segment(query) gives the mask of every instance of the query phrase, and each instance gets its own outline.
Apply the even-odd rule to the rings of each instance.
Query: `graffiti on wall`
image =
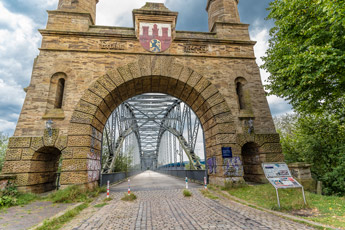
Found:
[[[216,174],[217,171],[216,170],[217,165],[216,158],[217,157],[211,157],[213,158],[208,158],[207,162],[208,170],[208,174],[214,174],[212,173]]]
[[[242,162],[238,156],[235,156],[235,157],[223,159],[223,165],[224,175],[227,176],[235,177],[239,177],[243,176],[243,169]]]

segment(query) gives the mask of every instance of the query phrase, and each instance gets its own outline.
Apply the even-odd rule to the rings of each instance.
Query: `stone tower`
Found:
[[[261,81],[259,69],[255,61],[254,48],[255,43],[249,39],[248,25],[240,22],[237,8],[238,0],[207,0],[210,32],[195,32],[177,31],[175,27],[178,13],[171,11],[160,3],[148,3],[141,8],[133,11],[134,28],[95,26],[95,16],[97,0],[59,0],[58,10],[48,11],[48,20],[46,28],[39,31],[43,37],[39,55],[35,60],[30,84],[14,135],[9,142],[3,174],[16,176],[16,185],[23,191],[41,192],[54,189],[57,169],[61,166],[61,175],[60,182],[62,186],[77,184],[89,187],[97,186],[100,176],[101,143],[104,126],[112,111],[123,102],[134,96],[149,92],[169,94],[181,100],[191,107],[201,122],[205,137],[206,154],[210,183],[219,184],[249,181],[264,182],[264,177],[260,163],[265,162],[275,162],[283,160],[279,138],[274,126]],[[231,150],[232,154],[224,155],[223,149]]]

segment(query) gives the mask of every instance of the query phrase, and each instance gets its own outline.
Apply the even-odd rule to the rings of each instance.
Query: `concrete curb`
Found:
[[[62,216],[69,211],[74,209],[78,207],[83,204],[85,203],[81,202],[69,207],[66,209],[49,218],[47,218],[40,223],[28,229],[29,230],[34,230],[42,226],[43,226],[44,222],[46,221],[50,221],[54,219],[58,218]]]
[[[264,208],[248,202],[246,201],[231,195],[224,191],[221,191],[222,194],[218,193],[214,191],[210,190],[211,191],[216,195],[220,195],[224,197],[223,198],[227,199],[227,197],[232,199],[230,200],[233,201],[243,205],[263,211],[286,219],[294,221],[299,223],[306,224],[312,227],[319,227],[324,228],[337,230],[341,230],[342,229],[335,228],[330,226],[315,222],[305,219],[299,217],[284,213]]]

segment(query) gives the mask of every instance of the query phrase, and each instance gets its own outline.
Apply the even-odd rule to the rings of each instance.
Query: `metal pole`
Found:
[[[307,204],[306,201],[305,194],[303,186],[302,187],[302,192],[305,205]]]
[[[277,198],[279,209],[280,207],[280,202],[279,195],[277,187],[276,190]]]

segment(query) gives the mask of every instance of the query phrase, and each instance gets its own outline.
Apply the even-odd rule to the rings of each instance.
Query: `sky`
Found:
[[[45,28],[47,17],[46,10],[53,10],[57,8],[58,0],[0,0],[0,132],[6,133],[12,136],[25,98],[25,93],[23,89],[29,85],[31,76],[34,58],[39,54],[39,49],[41,42],[41,36],[37,30]],[[257,41],[255,48],[255,54],[257,58],[257,62],[260,66],[262,62],[260,57],[264,56],[268,47],[269,31],[273,24],[273,21],[264,21],[267,14],[266,8],[271,0],[240,0],[239,7],[240,16],[243,23],[251,24],[250,29],[251,40]],[[179,12],[177,30],[196,31],[208,31],[206,7],[206,0],[147,0],[151,2],[159,2],[164,3],[170,10]],[[133,27],[131,10],[144,6],[146,0],[99,0],[97,7],[96,25],[103,25],[129,27]],[[291,112],[291,106],[282,99],[274,96],[269,96],[268,99],[271,111],[274,116],[278,116],[286,113]],[[269,75],[263,70],[261,70],[261,76],[264,83]]]

